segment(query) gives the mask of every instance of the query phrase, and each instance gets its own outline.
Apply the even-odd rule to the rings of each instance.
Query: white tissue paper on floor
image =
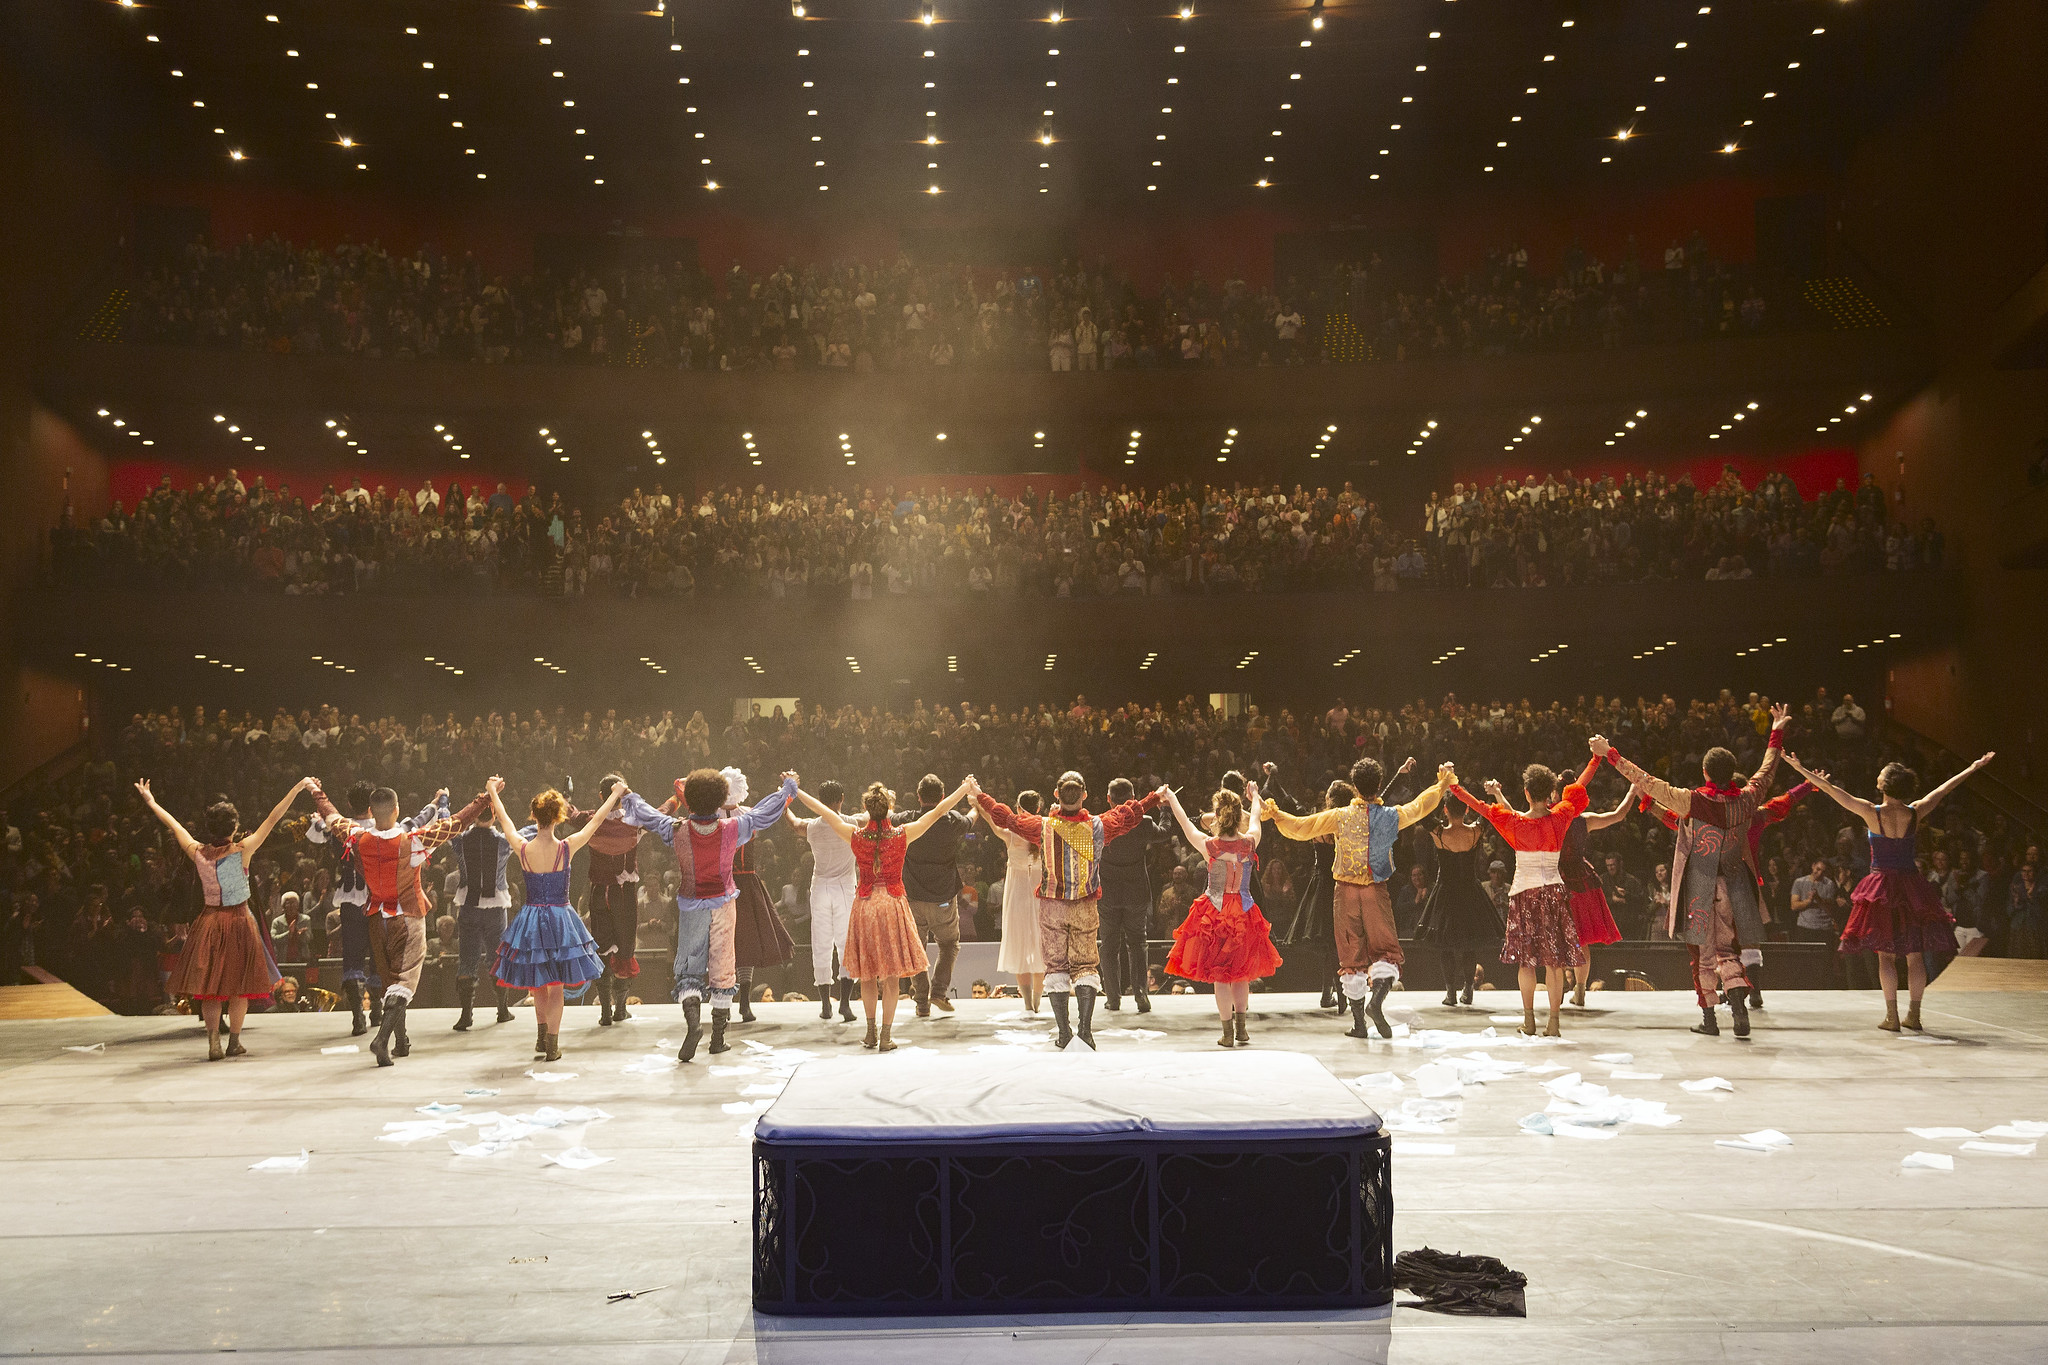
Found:
[[[426,1138],[439,1136],[469,1126],[466,1120],[425,1119],[395,1122],[384,1125],[386,1131],[375,1140],[379,1141],[406,1144]]]
[[[1047,1030],[999,1029],[994,1035],[999,1042],[1028,1045],[1050,1041],[1053,1035]]]
[[[1460,1095],[1463,1089],[1456,1066],[1443,1062],[1431,1062],[1416,1068],[1409,1073],[1423,1098],[1441,1098]]]
[[[1383,1071],[1359,1076],[1345,1083],[1355,1088],[1402,1090],[1404,1084],[1399,1077],[1390,1071]]]
[[[621,1067],[621,1074],[659,1074],[678,1068],[680,1064],[679,1058],[665,1053],[653,1053],[636,1059]]]
[[[1574,1103],[1584,1104],[1609,1097],[1610,1092],[1607,1087],[1583,1081],[1580,1072],[1570,1072],[1541,1083],[1543,1089],[1552,1096]]]
[[[1923,1169],[1949,1171],[1954,1170],[1954,1159],[1951,1155],[1923,1152],[1913,1152],[1902,1158],[1901,1167],[1907,1169]]]
[[[1396,1140],[1392,1144],[1393,1155],[1436,1156],[1450,1156],[1455,1154],[1455,1145],[1446,1143],[1405,1142]]]
[[[1610,1072],[1609,1079],[1619,1081],[1657,1081],[1663,1079],[1663,1074],[1637,1071],[1621,1068],[1617,1068]]]
[[[544,1106],[531,1113],[511,1116],[513,1122],[537,1128],[555,1128],[565,1124],[607,1120],[611,1117],[607,1112],[595,1107],[577,1106],[565,1110]]]
[[[483,1142],[505,1144],[516,1142],[542,1130],[540,1127],[500,1116],[500,1121],[486,1126],[479,1124],[478,1138]]]
[[[426,1115],[443,1115],[459,1113],[464,1107],[460,1104],[449,1104],[436,1101],[415,1108],[414,1113]]]
[[[1765,1129],[1742,1135],[1735,1139],[1717,1139],[1716,1146],[1762,1152],[1771,1152],[1792,1146],[1792,1139],[1780,1131],[1773,1129]]]
[[[2034,1142],[2014,1143],[1975,1141],[1965,1141],[1961,1145],[1959,1150],[1987,1154],[2024,1157],[2033,1155],[2038,1145]]]
[[[556,1083],[576,1079],[578,1074],[573,1072],[552,1072],[536,1071],[529,1069],[523,1074],[537,1081],[545,1083]]]
[[[450,1139],[448,1146],[454,1155],[465,1157],[479,1157],[495,1155],[511,1149],[514,1143],[509,1141],[482,1141],[468,1146]]]
[[[296,1172],[305,1170],[309,1164],[310,1152],[303,1148],[297,1157],[289,1156],[269,1157],[252,1164],[248,1169],[254,1171],[273,1171]]]
[[[102,1042],[89,1045],[65,1045],[63,1050],[78,1053],[103,1053],[106,1045]]]
[[[1554,1125],[1548,1115],[1539,1112],[1524,1116],[1518,1122],[1519,1128],[1526,1132],[1542,1135],[1553,1135]]]
[[[1733,1091],[1734,1087],[1729,1080],[1716,1076],[1679,1082],[1680,1088],[1693,1093],[1702,1093],[1714,1091]]]
[[[1554,1125],[1554,1135],[1559,1136],[1596,1140],[1612,1140],[1616,1135],[1614,1128],[1588,1125],[1561,1118]]]
[[[1058,1050],[1070,1054],[1092,1054],[1095,1050],[1076,1035],[1065,1047]]]
[[[1928,1141],[1978,1138],[1980,1134],[1974,1130],[1958,1127],[1910,1127],[1904,1130],[1912,1135]]]
[[[741,1065],[721,1065],[708,1068],[708,1074],[714,1077],[726,1077],[759,1074],[759,1067]]]
[[[1484,1084],[1530,1073],[1531,1067],[1522,1063],[1495,1059],[1483,1051],[1476,1051],[1460,1057],[1443,1059],[1442,1064],[1456,1067],[1461,1084]]]
[[[768,1053],[775,1050],[770,1046],[755,1040],[744,1040],[744,1046],[748,1052],[756,1054]]]
[[[333,1046],[319,1048],[321,1055],[333,1055],[358,1053],[362,1050],[358,1045],[352,1044]]]
[[[1624,1052],[1597,1054],[1591,1059],[1595,1062],[1613,1065],[1627,1065],[1633,1062],[1633,1054]]]
[[[611,1161],[613,1158],[600,1156],[584,1147],[572,1147],[559,1153],[542,1155],[544,1161],[574,1170],[585,1170]]]
[[[2048,1122],[2015,1120],[1986,1130],[1981,1136],[1989,1138],[2032,1139],[2048,1138]]]
[[[500,1093],[497,1089],[477,1087],[463,1090],[464,1096],[472,1098],[482,1098],[495,1097]]]
[[[1130,1028],[1112,1027],[1094,1029],[1093,1031],[1097,1037],[1125,1037],[1137,1040],[1147,1040],[1165,1037],[1164,1032],[1140,1028]]]

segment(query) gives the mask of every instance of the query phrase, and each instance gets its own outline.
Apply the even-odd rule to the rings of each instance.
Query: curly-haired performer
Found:
[[[188,996],[198,1005],[206,1024],[209,1062],[247,1053],[239,1038],[249,999],[268,998],[279,977],[264,946],[263,935],[249,909],[248,865],[300,792],[314,786],[310,777],[294,785],[254,832],[242,833],[236,808],[224,799],[209,806],[205,814],[203,845],[154,799],[149,778],[133,784],[150,811],[171,831],[183,853],[195,864],[206,904],[192,926],[168,985],[172,996]],[[229,1018],[229,1038],[224,1050],[219,1036],[224,1004]]]
[[[1943,961],[1955,954],[1954,922],[1930,884],[1916,869],[1915,837],[1919,815],[1935,808],[1952,790],[1991,761],[1995,754],[1988,752],[1916,801],[1917,775],[1899,762],[1888,763],[1877,777],[1879,801],[1875,803],[1850,795],[1788,753],[1785,760],[1838,805],[1865,820],[1871,851],[1871,870],[1851,892],[1851,913],[1841,937],[1841,952],[1876,951],[1886,1010],[1880,1029],[1921,1031],[1920,1006],[1928,975],[1927,957]],[[1897,957],[1908,960],[1909,1008],[1902,1021],[1897,1008]]]
[[[533,798],[530,808],[535,835],[524,839],[502,804],[503,779],[494,775],[487,784],[493,813],[524,873],[524,906],[505,931],[498,948],[495,975],[499,985],[533,991],[539,1034],[536,1055],[548,1061],[560,1060],[559,1033],[565,986],[579,986],[602,975],[604,967],[591,934],[569,904],[570,861],[593,837],[625,793],[624,783],[613,786],[603,805],[579,831],[561,839],[555,831],[568,819],[567,801],[552,787]]]
[[[654,832],[671,850],[678,866],[678,929],[674,963],[675,990],[684,1010],[687,1031],[678,1055],[685,1062],[693,1060],[702,1034],[701,1005],[708,986],[713,1008],[712,1054],[730,1050],[723,1039],[737,985],[734,903],[740,894],[734,875],[736,849],[778,821],[797,790],[796,774],[784,772],[780,787],[752,806],[725,818],[718,814],[730,798],[728,779],[716,769],[696,769],[678,783],[678,796],[688,815],[682,819],[662,813],[638,795],[628,791],[619,807],[626,824]]]

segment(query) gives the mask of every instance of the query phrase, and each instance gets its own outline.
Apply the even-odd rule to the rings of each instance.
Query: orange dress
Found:
[[[878,830],[871,826],[856,831],[851,840],[858,873],[857,894],[849,913],[846,944],[842,954],[843,969],[850,978],[864,980],[909,976],[928,970],[929,964],[922,940],[904,892],[902,870],[908,839],[903,830],[885,825]]]

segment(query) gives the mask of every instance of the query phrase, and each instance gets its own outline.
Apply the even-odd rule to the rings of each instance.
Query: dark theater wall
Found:
[[[1965,626],[1958,648],[1906,662],[1892,671],[1890,700],[1896,717],[1961,752],[2001,751],[2000,774],[2040,791],[2047,786],[2042,729],[2048,722],[2048,669],[2043,669],[2043,604],[2048,587],[2048,486],[2028,482],[2028,466],[2048,454],[2048,376],[2039,339],[2048,320],[2048,86],[2048,7],[2035,0],[1989,0],[1957,56],[1924,98],[1871,138],[1849,167],[1840,211],[1847,240],[1933,324],[1939,342],[1939,378],[1894,412],[1883,432],[1863,446],[1863,459],[1907,515],[1931,515],[1948,528],[1950,556],[1964,567],[1964,589],[1951,612]]]

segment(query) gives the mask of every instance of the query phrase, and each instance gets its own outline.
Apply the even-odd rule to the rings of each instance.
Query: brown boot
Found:
[[[877,1048],[877,1052],[886,1052],[896,1050],[897,1046],[891,1038],[891,1024],[884,1024],[881,1026]]]
[[[1585,971],[1578,969],[1574,969],[1574,989],[1572,997],[1572,1006],[1583,1008],[1586,1003],[1586,996],[1587,984]]]
[[[871,1018],[867,1020],[866,1031],[862,1046],[867,1049],[875,1049],[878,1044],[878,1023],[876,1019]]]
[[[1546,1028],[1545,1026],[1542,1036],[1549,1037],[1561,1037],[1560,1015],[1558,1009],[1554,1007],[1548,1013]]]
[[[1901,1022],[1904,1029],[1918,1033],[1923,1031],[1920,1015],[1920,1002],[1912,1002]]]
[[[232,1057],[247,1055],[246,1050],[241,1041],[238,1033],[230,1032],[225,1051],[225,1056]],[[1911,1025],[1917,1029],[1917,1023]],[[1917,1013],[1913,1016],[1917,1019]]]
[[[1539,1034],[1533,1005],[1525,1006],[1523,1022],[1517,1031],[1520,1035],[1533,1037]]]
[[[1896,999],[1887,1002],[1885,1016],[1879,1027],[1883,1030],[1895,1033],[1899,1032],[1901,1027]]]
[[[1241,1047],[1249,1045],[1246,1023],[1247,1015],[1245,1011],[1234,1011],[1234,1027],[1236,1044]]]
[[[545,1053],[544,1060],[551,1062],[560,1061],[562,1056],[559,1046],[559,1039],[558,1034],[550,1033],[545,1036]]]
[[[1221,1034],[1219,1039],[1218,1046],[1225,1048],[1235,1047],[1235,1042],[1231,1018],[1226,1017],[1221,1020]]]
[[[222,1060],[225,1054],[219,1033],[215,1031],[208,1034],[208,1061],[214,1061]]]

